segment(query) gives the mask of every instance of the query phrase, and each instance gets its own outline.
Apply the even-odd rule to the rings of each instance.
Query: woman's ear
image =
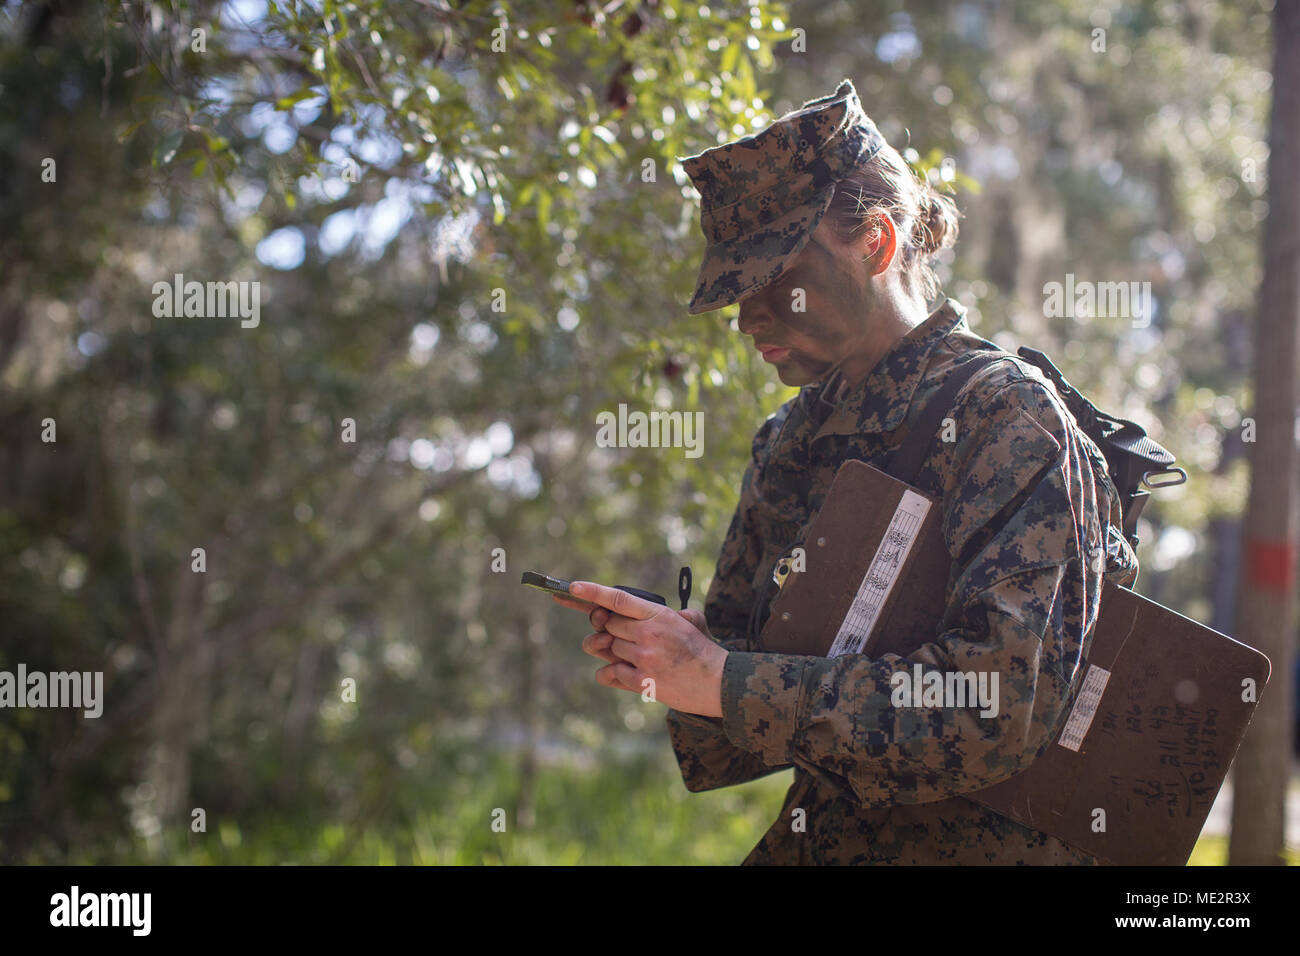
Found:
[[[864,261],[868,261],[871,275],[877,275],[887,269],[897,253],[898,248],[897,229],[891,217],[886,212],[877,212],[872,217],[872,227],[863,233],[859,238],[861,245],[859,250]]]

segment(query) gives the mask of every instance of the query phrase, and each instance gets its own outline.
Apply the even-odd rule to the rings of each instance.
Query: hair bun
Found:
[[[827,220],[841,242],[853,243],[879,229],[878,216],[887,215],[898,230],[901,269],[910,288],[929,303],[942,292],[942,286],[931,262],[937,252],[956,243],[959,214],[955,200],[947,194],[937,191],[927,178],[906,162],[896,149],[886,144],[867,162],[845,174],[837,183],[827,214]]]
[[[927,183],[923,185],[924,192],[920,204],[921,208],[912,232],[913,243],[926,255],[932,255],[955,242],[958,226],[958,213],[955,203],[948,195],[938,192]]]

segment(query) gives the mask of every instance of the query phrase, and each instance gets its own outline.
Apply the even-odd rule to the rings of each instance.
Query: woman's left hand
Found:
[[[602,630],[612,636],[608,649],[617,659],[598,670],[594,677],[603,685],[646,695],[678,711],[709,717],[721,717],[721,689],[723,668],[728,652],[681,612],[642,599],[621,590],[590,582],[574,581],[569,588],[574,600],[556,596],[555,601],[581,610],[593,606],[609,611]]]

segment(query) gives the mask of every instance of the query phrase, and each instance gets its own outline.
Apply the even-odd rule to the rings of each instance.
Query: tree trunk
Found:
[[[277,789],[286,804],[296,799],[305,765],[304,758],[311,740],[314,727],[314,719],[319,703],[320,692],[318,676],[324,651],[323,644],[310,638],[300,643],[293,692],[286,711],[280,773]]]
[[[1264,238],[1264,268],[1259,298],[1254,367],[1256,440],[1251,447],[1251,488],[1245,523],[1245,542],[1237,637],[1271,658],[1271,677],[1234,764],[1234,793],[1229,861],[1233,866],[1283,863],[1284,811],[1290,764],[1290,719],[1295,635],[1297,507],[1297,450],[1295,437],[1297,401],[1297,328],[1300,323],[1300,0],[1276,0],[1274,23],[1275,40],[1268,190],[1269,209]]]
[[[538,755],[542,725],[540,710],[540,692],[542,680],[541,653],[545,638],[546,603],[537,602],[519,619],[522,642],[522,653],[520,657],[520,717],[525,729],[525,740],[519,759],[519,781],[514,818],[520,830],[531,830],[535,825],[535,796]]]
[[[145,778],[154,788],[154,812],[165,833],[189,824],[190,770],[190,750],[202,711],[206,704],[212,669],[211,647],[204,641],[199,621],[203,590],[202,575],[192,571],[187,558],[175,579],[172,608],[165,634],[165,653],[160,660],[158,673],[159,695],[154,711],[152,747]]]

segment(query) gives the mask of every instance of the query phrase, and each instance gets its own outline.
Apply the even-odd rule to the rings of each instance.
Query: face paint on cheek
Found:
[[[823,379],[847,359],[863,329],[863,318],[867,313],[867,303],[856,277],[827,249],[815,239],[808,244],[809,256],[783,280],[786,286],[803,290],[802,307],[799,312],[784,309],[773,317],[784,329],[784,334],[778,333],[775,340],[791,350],[777,365],[790,375],[814,381]]]
[[[815,376],[819,377],[830,371],[833,367],[834,363],[828,360],[812,356],[804,352],[792,349],[786,360],[797,364],[802,368]]]
[[[778,341],[790,348],[790,352],[782,362],[794,364],[818,378],[832,369],[839,357],[847,338],[845,330],[828,321],[819,310],[777,318],[779,322],[793,335],[778,337]]]

